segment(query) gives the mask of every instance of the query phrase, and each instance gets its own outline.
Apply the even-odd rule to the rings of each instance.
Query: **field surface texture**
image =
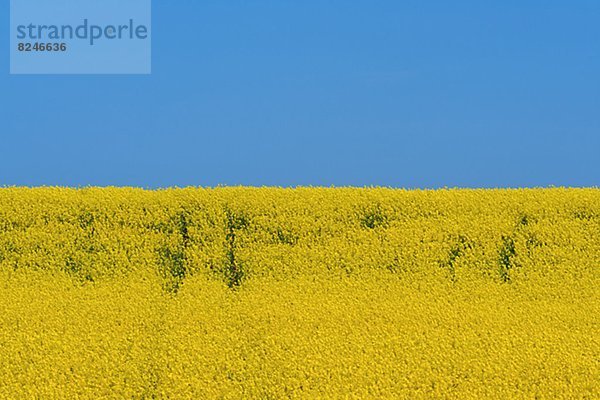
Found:
[[[386,189],[240,188],[145,190],[135,189],[0,188],[0,398],[139,399],[169,398],[224,399],[336,398],[600,399],[600,189],[456,190],[416,191]]]

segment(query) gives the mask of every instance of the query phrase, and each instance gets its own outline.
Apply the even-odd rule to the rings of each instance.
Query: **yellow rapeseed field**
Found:
[[[151,399],[156,398],[215,399],[345,398],[470,399],[600,399],[600,189],[450,190],[412,191],[392,189],[320,188],[237,188],[148,190],[117,188],[8,188],[0,189],[0,399]]]

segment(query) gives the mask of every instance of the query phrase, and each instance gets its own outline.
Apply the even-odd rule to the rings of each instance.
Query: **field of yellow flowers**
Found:
[[[238,188],[145,190],[120,188],[0,188],[0,398],[138,399],[165,398],[215,399],[346,398],[470,399],[497,398],[600,399],[600,189],[446,190],[414,191],[379,188]]]

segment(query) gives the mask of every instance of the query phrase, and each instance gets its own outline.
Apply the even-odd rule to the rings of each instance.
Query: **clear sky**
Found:
[[[0,185],[135,186],[148,187],[238,185],[388,186],[413,188],[452,187],[600,186],[600,1],[546,1],[480,1],[230,0],[153,0],[153,73],[147,76],[9,76],[8,0],[0,6],[0,27],[5,37],[0,43],[0,123]]]

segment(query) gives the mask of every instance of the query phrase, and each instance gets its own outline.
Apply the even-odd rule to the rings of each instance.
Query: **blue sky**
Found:
[[[261,0],[245,1],[153,0],[153,73],[147,76],[9,76],[8,1],[0,9],[0,23],[6,38],[0,42],[0,53],[5,55],[0,67],[0,185],[133,186],[149,187],[237,185],[389,186],[415,188],[456,187],[600,186],[600,1],[405,1]]]

